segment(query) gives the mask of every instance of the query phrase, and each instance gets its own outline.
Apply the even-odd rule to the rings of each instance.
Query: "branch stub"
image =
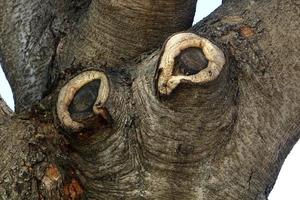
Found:
[[[93,70],[83,72],[70,80],[60,91],[58,96],[57,105],[57,112],[58,118],[62,125],[65,127],[75,131],[79,130],[85,126],[83,124],[73,120],[69,111],[69,107],[75,95],[79,90],[81,88],[87,84],[95,80],[100,80],[101,82],[96,100],[93,106],[93,113],[98,114],[102,111],[99,111],[99,105],[101,108],[106,101],[108,97],[109,93],[109,84],[107,76],[104,73],[104,72]]]
[[[220,49],[215,45],[207,39],[199,36],[193,33],[180,33],[175,35],[168,39],[165,45],[158,68],[160,73],[158,75],[158,81],[157,85],[159,93],[164,95],[168,95],[178,86],[181,81],[188,81],[197,84],[201,84],[209,82],[215,80],[219,75],[222,70],[225,63],[225,57],[221,49]],[[181,52],[189,48],[201,48],[208,62],[207,67],[196,74],[192,75],[173,75],[174,68],[175,62],[175,58],[180,55]]]

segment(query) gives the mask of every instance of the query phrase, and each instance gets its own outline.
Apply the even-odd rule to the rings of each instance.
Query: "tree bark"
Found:
[[[291,0],[234,1],[228,0],[212,14],[188,30],[209,40],[225,54],[226,63],[214,79],[202,83],[189,79],[182,79],[170,93],[162,94],[157,81],[164,75],[162,61],[174,46],[167,43],[179,34],[170,37],[172,33],[187,29],[191,24],[196,1],[131,1],[76,1],[42,2],[34,1],[18,2],[0,0],[1,52],[5,62],[4,69],[12,86],[17,106],[17,113],[12,116],[0,113],[0,141],[3,145],[0,149],[0,196],[4,199],[191,199],[266,200],[273,186],[285,158],[300,136],[300,105],[299,34],[299,3]],[[207,58],[207,51],[193,48],[182,51],[174,60],[172,77],[196,77],[215,61]],[[30,24],[36,25],[33,32],[25,28]],[[40,7],[27,14],[26,8]],[[21,33],[30,34],[23,42]],[[26,85],[34,77],[32,84]],[[20,18],[17,14],[27,16]],[[158,50],[152,49],[161,46]]]
[[[0,94],[0,115],[1,119],[3,117],[11,116],[12,115],[12,111],[6,104],[4,100],[1,96]]]

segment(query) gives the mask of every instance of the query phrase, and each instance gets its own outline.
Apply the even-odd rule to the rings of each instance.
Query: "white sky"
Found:
[[[269,197],[269,200],[300,200],[300,187],[299,189],[300,181],[300,143],[298,143],[293,149],[289,156],[287,158],[280,173],[277,181],[274,188]],[[195,22],[200,20],[211,12],[221,4],[221,0],[198,0],[196,16],[195,17]],[[14,104],[11,90],[3,72],[0,66],[0,94],[11,108],[13,108]]]
[[[10,108],[13,108],[14,106],[14,102],[12,92],[9,84],[5,77],[5,76],[1,67],[1,64],[0,66],[0,93],[2,97],[6,102]]]

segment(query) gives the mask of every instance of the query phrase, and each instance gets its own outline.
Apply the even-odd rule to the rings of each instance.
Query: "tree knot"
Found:
[[[225,57],[221,49],[220,49],[215,45],[207,39],[199,36],[193,33],[184,32],[176,34],[170,37],[166,42],[159,61],[157,79],[157,88],[159,93],[163,95],[168,95],[182,82],[186,82],[198,84],[203,84],[215,80],[219,75],[222,70],[225,63]],[[176,58],[189,48],[197,48],[202,50],[205,57],[201,56],[202,53],[198,53],[199,58],[193,59],[196,61],[188,61],[187,64],[191,65],[190,63],[196,62],[203,63],[200,65],[208,65],[198,67],[198,71],[191,73],[178,74],[174,74],[176,62]],[[192,53],[186,57],[193,56],[192,51],[196,50],[191,50]],[[184,67],[189,69],[191,67]],[[190,69],[187,71],[191,71]]]

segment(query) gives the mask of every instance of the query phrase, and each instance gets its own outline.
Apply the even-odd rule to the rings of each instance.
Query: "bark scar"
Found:
[[[215,80],[219,75],[222,70],[225,63],[225,57],[223,51],[207,39],[199,36],[193,33],[184,32],[176,34],[168,39],[164,46],[160,60],[158,68],[158,77],[157,88],[159,93],[164,95],[168,95],[178,86],[181,81],[189,82],[197,84],[201,84],[209,82]],[[208,66],[196,74],[187,76],[183,75],[174,76],[173,73],[175,62],[175,58],[184,50],[191,47],[203,49],[202,50],[205,56],[208,61]]]
[[[100,80],[101,82],[98,92],[97,98],[93,106],[93,113],[98,114],[101,110],[99,112],[99,108],[101,108],[106,101],[109,95],[109,82],[107,76],[101,71],[92,70],[83,72],[72,79],[61,89],[58,96],[57,105],[57,115],[59,120],[63,126],[72,130],[77,131],[85,126],[81,123],[77,122],[72,119],[69,111],[69,107],[77,91],[85,85],[92,81],[96,80]]]
[[[42,180],[42,182],[49,191],[55,186],[61,177],[60,173],[56,165],[52,164],[50,164],[46,171],[46,172]]]

